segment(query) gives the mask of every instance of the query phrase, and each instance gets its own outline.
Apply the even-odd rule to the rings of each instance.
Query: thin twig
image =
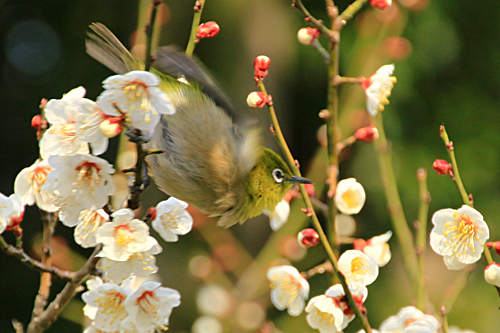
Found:
[[[379,112],[375,118],[376,124],[379,134],[379,139],[375,141],[379,154],[380,170],[388,205],[389,211],[396,235],[402,251],[404,264],[410,280],[416,291],[418,268],[418,264],[415,249],[414,241],[412,233],[407,223],[397,186],[397,183],[392,163],[391,147],[386,137],[383,122],[383,112]]]
[[[305,272],[302,272],[301,275],[308,279],[318,274],[323,274],[327,272],[333,273],[333,267],[330,261],[328,260],[323,263],[312,268]]]
[[[137,157],[136,164],[134,169],[135,173],[135,177],[133,187],[133,191],[131,191],[131,196],[128,202],[127,207],[133,210],[139,208],[140,204],[140,196],[142,192],[141,187],[143,184],[143,166],[145,162],[145,158],[144,151],[143,147],[141,143],[136,143]]]
[[[303,15],[304,16],[306,21],[310,23],[316,28],[320,31],[320,33],[324,35],[330,39],[331,40],[336,40],[337,38],[336,34],[331,30],[326,27],[323,23],[312,16],[302,3],[301,0],[293,0],[292,2],[292,6],[299,10]]]
[[[444,305],[441,308],[441,312],[443,320],[443,333],[449,333],[448,316],[448,314]]]
[[[152,61],[151,52],[154,28],[158,6],[163,2],[160,0],[153,0],[152,6],[152,10],[149,23],[147,24],[146,29],[146,38],[147,36],[146,46],[145,71],[149,71]]]
[[[417,309],[423,310],[425,305],[426,295],[425,266],[425,253],[426,249],[427,223],[430,195],[427,189],[427,171],[423,168],[419,168],[417,172],[417,178],[419,182],[419,199],[420,203],[418,219],[416,226],[417,255],[418,265],[417,303]]]
[[[51,267],[51,240],[55,225],[57,222],[57,214],[41,211],[43,223],[43,233],[42,248],[41,263],[47,267]],[[49,272],[41,272],[40,284],[37,296],[36,295],[32,316],[32,320],[36,320],[36,318],[42,314],[47,303],[50,292],[52,274]]]
[[[372,331],[370,325],[366,316],[362,314],[361,310],[354,299],[344,276],[340,272],[338,266],[338,261],[336,256],[321,225],[315,212],[308,194],[303,184],[299,184],[300,191],[305,204],[307,208],[308,215],[311,219],[312,224],[318,233],[321,242],[328,258],[332,264],[336,276],[340,282],[344,290],[348,304],[355,314],[360,322],[366,333],[371,333]],[[294,175],[300,177],[301,175],[300,171],[296,164],[283,135],[273,106],[271,101],[267,105],[274,130],[275,136],[285,156],[287,161],[291,168]],[[266,89],[262,80],[260,80],[257,85],[263,93],[269,98]]]
[[[32,258],[24,252],[24,250],[15,247],[11,245],[7,244],[3,237],[0,236],[0,248],[6,253],[12,256],[16,257],[20,259],[22,263],[35,270],[42,272],[47,272],[60,279],[67,280],[71,279],[72,272],[61,270],[56,267],[52,266],[48,266]]]
[[[357,0],[351,4],[340,14],[340,18],[345,22],[351,19],[364,5],[368,0]]]
[[[337,143],[337,153],[338,155],[342,153],[343,150],[353,145],[357,140],[358,139],[354,136],[350,136],[341,142]]]
[[[71,280],[67,282],[63,289],[50,304],[42,314],[36,318],[32,319],[28,326],[27,333],[40,333],[47,329],[58,317],[65,307],[78,291],[78,287],[89,278],[89,277],[94,270],[100,258],[95,256],[102,250],[102,246],[100,243],[94,250],[94,251],[82,268],[72,274]]]
[[[188,57],[192,57],[195,47],[197,43],[197,37],[198,26],[200,25],[201,15],[205,4],[205,0],[199,0],[196,5],[191,29],[190,37],[186,48],[186,52],[185,52]]]
[[[339,86],[343,84],[360,84],[361,82],[360,78],[350,77],[337,76],[335,79],[334,84],[337,86]]]

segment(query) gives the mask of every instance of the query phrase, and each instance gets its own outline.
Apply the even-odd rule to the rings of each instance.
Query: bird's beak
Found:
[[[292,178],[290,178],[284,180],[290,183],[297,184],[313,184],[315,183],[306,178],[295,176],[290,177]]]

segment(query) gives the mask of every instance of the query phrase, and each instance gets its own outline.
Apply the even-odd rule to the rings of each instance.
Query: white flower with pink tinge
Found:
[[[381,267],[385,266],[391,258],[391,253],[390,248],[387,242],[388,242],[392,235],[392,231],[389,231],[384,234],[377,236],[373,237],[367,241],[365,241],[362,239],[357,239],[354,243],[355,249],[361,251],[376,261],[378,266]]]
[[[389,102],[388,98],[390,95],[393,87],[396,82],[396,77],[392,76],[395,68],[393,64],[383,66],[368,78],[361,78],[361,83],[366,95],[367,103],[367,110],[372,116],[376,116],[379,111],[383,111],[385,107]]]
[[[48,175],[52,170],[47,160],[37,160],[34,164],[29,167],[25,168],[17,175],[14,186],[14,190],[16,194],[20,195],[23,205],[32,205],[36,202],[37,206],[42,210],[48,212],[56,212],[59,208],[55,205],[54,194],[50,191],[42,190],[41,188],[45,183]]]
[[[65,156],[53,155],[49,157],[48,162],[52,170],[49,174],[45,183],[42,187],[42,190],[52,191],[57,192],[56,200],[56,204],[60,209],[59,219],[66,225],[70,227],[77,225],[79,222],[79,217],[81,212],[86,209],[95,210],[102,208],[108,201],[110,195],[114,194],[115,189],[111,175],[114,171],[113,167],[105,160],[101,158],[86,154],[77,154],[79,155]]]
[[[379,328],[382,333],[437,333],[440,328],[440,323],[432,316],[424,314],[419,310],[412,306],[401,308],[397,315],[392,316],[383,321]]]
[[[457,210],[451,209],[442,209],[433,214],[432,221],[434,227],[431,232],[430,239],[430,244],[433,250],[438,254],[444,257],[444,261],[448,269],[453,270],[458,270],[479,260],[484,250],[484,246],[489,236],[489,229],[482,215],[476,210],[466,205]]]
[[[193,219],[190,214],[186,210],[188,204],[171,196],[168,200],[162,201],[156,206],[156,217],[152,223],[153,228],[157,231],[164,240],[168,242],[174,242],[178,240],[178,235],[184,235],[191,231],[193,224]]]
[[[158,87],[161,81],[155,74],[144,71],[132,71],[123,75],[116,75],[109,77],[103,81],[103,86],[105,90],[97,99],[99,106],[105,114],[115,117],[121,115],[120,111],[126,115],[126,120],[131,126],[140,130],[146,133],[153,130],[160,119],[162,114],[174,114],[175,110],[167,94]]]
[[[20,218],[22,221],[22,216],[24,213],[24,205],[22,204],[20,196],[17,194],[13,194],[8,197],[0,193],[0,234],[4,232],[8,227],[12,225],[13,220]]]
[[[55,99],[49,100],[45,106],[44,111],[44,115],[50,126],[44,133],[40,141],[40,154],[43,159],[47,159],[52,155],[65,155],[84,154],[89,153],[88,144],[91,144],[93,155],[100,155],[107,149],[108,139],[99,131],[99,124],[104,118],[96,103],[88,99],[83,98],[86,92],[83,86],[72,90],[59,100]]]
[[[103,249],[98,256],[117,261],[125,261],[129,259],[132,254],[151,250],[158,243],[155,239],[149,235],[149,228],[147,224],[138,219],[134,219],[134,212],[130,209],[126,208],[117,211],[112,214],[113,221],[105,223],[99,228],[96,234],[96,241],[103,244]]]
[[[289,314],[292,316],[298,316],[303,310],[305,305],[305,301],[308,297],[310,288],[308,283],[301,275],[295,267],[285,265],[270,268],[267,273],[267,277],[270,282],[271,294],[271,300],[277,309],[282,310],[287,309]]]
[[[130,319],[140,333],[146,333],[156,329],[160,329],[164,330],[168,325],[170,316],[174,307],[180,306],[180,293],[176,290],[170,288],[162,287],[160,283],[152,281],[146,281],[124,301],[124,305],[129,315]]]

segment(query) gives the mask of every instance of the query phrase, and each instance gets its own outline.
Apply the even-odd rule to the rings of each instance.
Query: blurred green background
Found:
[[[411,222],[416,219],[418,210],[418,185],[415,177],[418,166],[429,169],[430,213],[442,208],[457,208],[461,206],[460,196],[449,178],[432,173],[432,162],[437,158],[448,158],[439,135],[439,125],[444,123],[452,140],[466,189],[474,195],[475,207],[486,217],[492,241],[499,237],[497,217],[499,200],[500,118],[500,11],[497,1],[400,0],[385,13],[368,7],[344,27],[341,44],[340,74],[348,76],[367,76],[386,63],[395,63],[398,80],[384,114],[387,137],[392,141],[394,166],[407,219]],[[0,0],[0,143],[0,192],[10,196],[16,175],[23,168],[31,165],[38,155],[36,137],[30,123],[42,98],[59,98],[74,87],[85,86],[88,98],[95,99],[101,91],[101,81],[113,73],[85,54],[84,41],[88,25],[93,22],[104,22],[128,47],[139,43],[144,29],[137,28],[139,12],[148,12],[138,1],[59,0]],[[317,52],[296,42],[296,31],[306,24],[288,0],[208,0],[201,21],[216,20],[222,29],[214,39],[201,41],[195,51],[243,112],[252,112],[267,129],[269,123],[264,110],[250,110],[245,104],[246,94],[256,89],[253,80],[253,59],[260,54],[268,55],[273,61],[265,84],[272,96],[291,149],[307,175],[318,147],[317,132],[322,123],[316,114],[326,106],[326,68]],[[296,214],[266,248],[265,257],[247,269],[247,264],[257,255],[270,235],[267,219],[263,218],[230,229],[230,233],[214,229],[212,224],[204,224],[175,244],[162,244],[164,251],[157,259],[163,284],[181,291],[182,304],[171,316],[170,332],[190,332],[192,323],[202,314],[196,305],[197,291],[207,282],[217,282],[231,292],[232,304],[226,312],[218,314],[227,332],[257,332],[263,323],[258,304],[269,304],[264,273],[271,258],[284,256],[303,271],[324,260],[322,250],[314,248],[303,259],[287,233],[294,235],[303,223],[301,214]],[[357,223],[356,237],[370,238],[392,228],[382,188],[375,146],[359,143],[343,155],[339,178],[356,177],[364,186],[368,195],[365,207],[355,218]],[[38,286],[38,273],[29,270],[15,259],[0,253],[0,332],[12,332],[12,317],[28,323]],[[458,298],[449,317],[450,323],[479,332],[497,332],[500,325],[499,300],[494,289],[485,283],[482,274],[485,263],[481,260],[464,291]],[[397,241],[394,237],[390,242],[394,256],[373,285],[366,303],[371,324],[376,328],[386,317],[397,313],[400,307],[412,304],[412,292],[402,267]],[[160,12],[160,45],[173,43],[184,47],[188,39],[194,1],[168,0]],[[370,121],[364,109],[364,96],[361,88],[349,86],[341,90],[341,127],[343,137],[351,135],[356,128],[368,125]],[[74,243],[70,229],[59,224],[54,241],[55,261],[66,269],[77,269],[90,253]],[[441,258],[428,250],[427,266],[430,297],[438,309],[457,275],[446,270]],[[41,229],[37,209],[28,207],[23,224],[26,250],[35,257]],[[78,297],[49,332],[82,332],[81,302]],[[303,315],[294,319],[270,306],[267,315],[282,332],[311,332]],[[327,21],[323,0],[303,0],[312,14]],[[324,275],[311,279],[311,297],[324,292],[330,284]],[[211,273],[194,277],[187,267],[202,267],[211,262]],[[161,198],[152,188],[146,202],[154,206]],[[116,139],[104,157],[113,162],[117,145]],[[310,177],[321,183],[324,170],[321,165]],[[355,320],[345,332],[356,332],[359,327]],[[336,1],[342,11],[350,1]],[[54,291],[60,290],[62,283],[54,281]],[[246,287],[239,276],[248,276]],[[240,250],[234,234],[246,250]],[[220,306],[214,296],[212,306]],[[259,292],[248,292],[255,285]],[[276,148],[270,136],[269,146]],[[245,325],[245,320],[259,326]],[[202,261],[189,261],[195,256]],[[230,287],[239,281],[238,288]]]

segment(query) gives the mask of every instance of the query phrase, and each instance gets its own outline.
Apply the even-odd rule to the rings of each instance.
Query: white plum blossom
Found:
[[[486,267],[484,271],[484,277],[486,282],[497,287],[500,287],[500,265],[494,262],[493,262]]]
[[[280,229],[287,221],[290,213],[290,206],[288,202],[283,198],[276,206],[273,211],[264,210],[263,213],[269,217],[270,221],[270,226],[273,231]]]
[[[270,281],[271,295],[271,300],[275,307],[280,310],[287,309],[289,314],[292,316],[298,316],[303,310],[305,305],[305,301],[308,297],[310,288],[308,282],[302,276],[295,267],[286,265],[284,266],[278,266],[270,268],[267,272],[267,277]]]
[[[42,190],[57,191],[56,203],[60,208],[60,220],[66,225],[70,227],[75,226],[78,222],[81,211],[88,209],[95,210],[102,208],[108,201],[110,195],[114,194],[115,188],[111,175],[114,171],[113,167],[105,160],[101,158],[86,154],[77,154],[79,155],[65,156],[53,155],[49,157],[48,163],[53,169],[49,174],[45,183],[42,187]]]
[[[358,250],[346,250],[340,257],[338,261],[338,266],[340,271],[345,277],[349,283],[353,282],[368,285],[374,282],[379,273],[379,268],[375,260]]]
[[[193,219],[190,214],[186,210],[188,204],[171,196],[168,200],[162,201],[156,206],[156,217],[152,223],[153,229],[157,231],[164,240],[168,242],[174,242],[178,240],[178,235],[184,235],[191,231],[193,224]]]
[[[93,290],[89,290],[82,295],[82,300],[88,305],[98,309],[95,313],[94,324],[97,329],[107,332],[119,331],[121,323],[128,315],[128,314],[124,305],[126,298],[130,295],[131,290],[125,287],[110,283],[105,283],[98,286]]]
[[[36,202],[37,206],[42,210],[48,212],[54,212],[58,210],[58,208],[55,204],[54,199],[54,194],[49,191],[41,190],[41,188],[45,183],[48,175],[52,169],[49,165],[47,160],[37,160],[34,164],[29,167],[25,168],[17,175],[14,186],[14,192],[19,195],[20,195],[23,205],[32,205]]]
[[[381,333],[380,331],[376,329],[372,329],[372,333]],[[365,330],[361,329],[363,330],[360,330],[356,333],[366,333]]]
[[[489,237],[489,229],[482,216],[477,210],[466,205],[457,210],[451,209],[443,209],[434,213],[432,220],[434,227],[431,232],[430,239],[430,244],[433,250],[438,254],[444,256],[444,261],[448,269],[453,270],[458,270],[479,260],[484,249],[484,245]]]
[[[343,330],[344,316],[343,312],[336,304],[334,299],[325,295],[321,295],[315,297],[310,300],[305,310],[308,314],[306,318],[308,324],[314,329],[318,329],[320,333],[335,333]]]
[[[48,101],[44,109],[44,115],[48,122],[51,126],[45,131],[40,141],[40,154],[43,159],[47,159],[50,155],[65,155],[84,154],[89,153],[88,144],[91,145],[93,154],[98,155],[103,153],[107,149],[108,139],[101,134],[95,132],[99,129],[99,123],[104,119],[96,103],[88,99],[84,98],[85,90],[82,86],[72,90],[64,96],[61,100],[53,99]]]
[[[401,308],[397,315],[392,316],[383,321],[379,328],[382,333],[396,333],[423,332],[437,333],[440,328],[439,322],[432,316],[426,315],[419,310],[412,306]]]
[[[21,198],[18,194],[13,194],[8,197],[0,193],[0,234],[2,233],[12,224],[13,220],[22,219],[24,212],[24,206],[22,203]]]
[[[129,259],[132,254],[142,252],[148,251],[157,245],[157,241],[149,235],[149,228],[147,224],[138,219],[134,219],[134,214],[131,209],[125,208],[112,213],[113,221],[105,223],[97,230],[96,237],[96,241],[103,244],[103,249],[98,256],[117,261],[125,261]]]
[[[129,296],[127,298],[124,304],[132,322],[140,333],[150,332],[155,329],[165,329],[169,322],[169,318],[172,312],[173,308],[180,305],[180,293],[176,290],[169,288],[161,287],[160,283],[152,281],[147,281],[142,283],[140,287]]]
[[[366,195],[363,186],[357,182],[355,178],[342,179],[339,183],[338,183],[334,199],[335,204],[339,211],[343,214],[350,215],[359,213],[362,208],[364,204],[366,199]]]
[[[80,213],[78,220],[78,224],[74,231],[74,236],[75,242],[84,248],[95,247],[97,244],[95,237],[95,235],[98,229],[104,222],[109,220],[109,215],[102,209],[97,210],[85,210]]]
[[[385,266],[391,258],[391,253],[389,245],[387,243],[392,236],[392,232],[388,230],[385,234],[373,237],[367,241],[361,239],[355,240],[354,245],[355,249],[361,251],[376,261],[377,265],[381,267]]]
[[[115,105],[126,115],[126,120],[133,127],[145,132],[149,132],[153,130],[160,119],[162,114],[171,114],[175,113],[175,109],[166,93],[159,88],[160,80],[155,74],[144,71],[132,71],[123,75],[116,75],[109,77],[103,81],[103,86],[105,90],[97,99],[98,104],[105,114],[116,117],[121,115]]]
[[[119,333],[138,333],[139,331],[136,326],[132,320],[130,316],[128,316],[122,321]],[[150,329],[152,330],[147,330],[141,333],[154,333],[158,332],[154,329]]]
[[[368,78],[362,78],[361,83],[366,95],[367,101],[367,109],[372,116],[376,116],[379,111],[383,111],[385,107],[389,102],[388,98],[390,95],[393,87],[396,82],[396,77],[392,76],[395,68],[393,64],[388,65],[384,65]]]
[[[88,290],[91,291],[95,290],[104,283],[102,279],[99,277],[94,277],[88,280],[87,279],[86,285]],[[83,309],[84,315],[93,320],[94,320],[98,309],[99,308],[88,304],[86,304]]]
[[[344,317],[342,329],[345,329],[348,325],[355,317],[355,315],[348,305],[345,299],[345,293],[343,288],[341,284],[337,284],[330,287],[325,293],[326,296],[333,298],[336,302],[337,306],[343,311]],[[360,309],[363,309],[363,305],[368,295],[368,291],[365,285],[360,283],[352,282],[349,285],[349,289],[353,297],[357,304]]]
[[[131,276],[131,274],[141,277],[146,277],[157,272],[158,268],[156,265],[156,259],[154,255],[159,254],[162,250],[161,246],[157,243],[150,249],[143,252],[132,253],[126,261],[117,261],[109,259],[105,257],[101,258],[96,267],[103,272],[103,277],[107,280],[116,283],[120,283]]]

